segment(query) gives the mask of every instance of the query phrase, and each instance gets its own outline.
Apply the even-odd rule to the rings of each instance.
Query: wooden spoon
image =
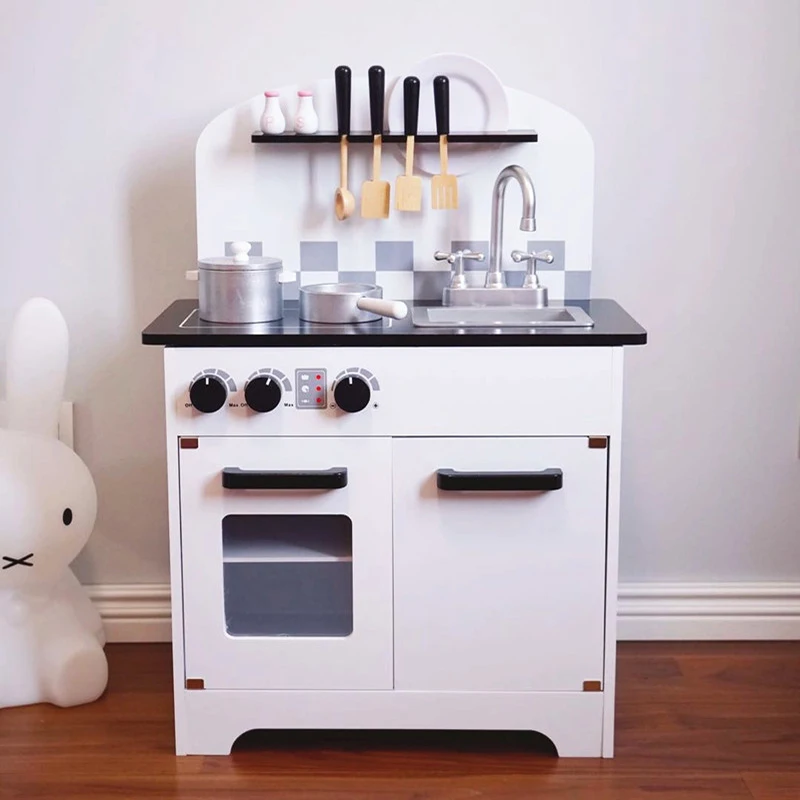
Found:
[[[338,132],[340,136],[340,186],[336,189],[335,198],[335,212],[338,219],[343,220],[351,216],[355,209],[356,203],[354,195],[348,188],[348,137],[350,133],[351,95],[351,69],[346,66],[338,66],[335,71],[335,82],[338,124]]]
[[[348,147],[347,136],[342,136],[340,144],[340,185],[337,189],[335,195],[335,209],[336,215],[339,220],[343,220],[351,216],[356,206],[355,195],[347,188],[348,154]]]

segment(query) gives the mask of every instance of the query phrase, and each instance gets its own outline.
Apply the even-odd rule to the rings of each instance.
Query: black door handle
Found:
[[[550,491],[562,489],[563,484],[563,473],[561,469],[552,468],[534,472],[461,472],[445,468],[437,470],[437,487],[444,491]]]
[[[222,486],[226,489],[255,490],[280,490],[327,489],[338,489],[346,487],[348,482],[347,467],[336,467],[325,470],[293,471],[277,471],[245,470],[234,467],[225,467],[222,472]]]

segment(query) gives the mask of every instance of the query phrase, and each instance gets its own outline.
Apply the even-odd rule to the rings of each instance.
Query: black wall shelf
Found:
[[[506,132],[452,133],[447,136],[449,144],[470,143],[515,143],[538,142],[538,132],[531,130],[516,130]],[[335,132],[320,132],[312,134],[298,134],[291,132],[280,134],[265,134],[258,132],[251,135],[252,143],[287,144],[337,144],[341,137]],[[352,132],[348,137],[349,142],[355,144],[371,144],[373,140],[371,132]],[[438,144],[438,135],[431,133],[424,133],[415,136],[415,143],[426,144]],[[383,133],[382,138],[383,143],[405,143],[405,134]]]

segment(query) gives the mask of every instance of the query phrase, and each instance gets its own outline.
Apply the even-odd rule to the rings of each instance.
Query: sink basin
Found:
[[[412,320],[414,325],[420,327],[549,327],[593,327],[594,321],[581,308],[569,306],[536,308],[532,307],[490,306],[476,307],[415,307],[412,311]]]

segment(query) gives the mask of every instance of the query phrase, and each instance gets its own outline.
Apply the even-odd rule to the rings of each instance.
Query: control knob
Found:
[[[244,391],[245,400],[249,408],[256,412],[263,413],[272,411],[280,404],[282,397],[282,392],[279,380],[269,375],[260,375],[248,381]]]
[[[334,389],[334,396],[337,406],[344,411],[350,413],[356,413],[367,407],[371,398],[371,390],[366,380],[358,376],[352,375],[346,375],[336,382]]]
[[[223,407],[227,401],[228,391],[224,380],[214,375],[202,375],[191,383],[189,394],[192,406],[197,410],[203,413],[214,413]]]

